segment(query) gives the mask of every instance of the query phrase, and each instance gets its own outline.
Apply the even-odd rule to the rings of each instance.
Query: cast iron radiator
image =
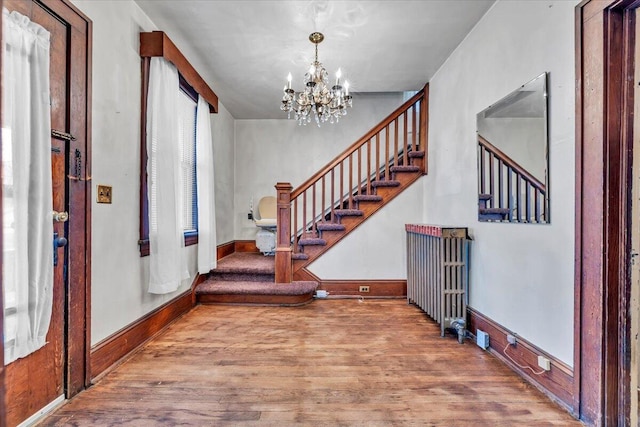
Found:
[[[456,330],[460,343],[464,339],[466,326],[466,312],[468,293],[468,264],[469,242],[467,228],[449,227],[415,224],[405,225],[407,236],[407,301],[416,305],[441,326],[441,336],[445,335],[445,329],[450,328]]]

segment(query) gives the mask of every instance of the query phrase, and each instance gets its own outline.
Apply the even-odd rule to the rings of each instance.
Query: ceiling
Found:
[[[354,92],[384,92],[413,91],[421,89],[494,2],[493,0],[331,1],[323,0],[291,1],[135,0],[160,30],[165,31],[217,94],[225,108],[237,119],[261,119],[286,117],[279,109],[287,74],[292,73],[294,90],[302,89],[302,78],[313,58],[314,48],[308,37],[312,31],[324,32],[325,39],[319,46],[319,59],[332,77],[339,66]]]

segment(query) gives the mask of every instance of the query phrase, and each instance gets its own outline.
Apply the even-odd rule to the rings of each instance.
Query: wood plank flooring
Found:
[[[460,345],[454,337],[440,338],[438,327],[418,309],[402,300],[320,300],[303,307],[198,306],[93,387],[82,393],[41,423],[45,426],[451,426],[577,426],[582,425],[490,355],[470,342]]]

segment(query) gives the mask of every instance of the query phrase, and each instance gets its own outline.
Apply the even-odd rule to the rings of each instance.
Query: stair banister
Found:
[[[388,116],[353,144],[346,149],[333,160],[299,186],[291,193],[291,199],[295,199],[323,176],[349,157],[356,149],[364,144],[375,136],[404,112],[417,102],[425,97],[425,89],[422,89],[400,107]],[[421,146],[426,139],[426,135],[421,135],[420,142]],[[421,115],[423,114],[421,110]]]
[[[290,208],[292,184],[279,182],[275,185],[277,192],[277,220],[275,264],[275,283],[292,283],[292,277],[291,242],[291,206]]]

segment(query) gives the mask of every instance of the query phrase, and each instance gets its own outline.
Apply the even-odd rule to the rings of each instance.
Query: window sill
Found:
[[[198,243],[198,235],[197,231],[193,232],[184,232],[184,239],[185,247],[193,245]],[[148,238],[143,240],[139,240],[140,256],[143,257],[150,255],[150,246]]]

